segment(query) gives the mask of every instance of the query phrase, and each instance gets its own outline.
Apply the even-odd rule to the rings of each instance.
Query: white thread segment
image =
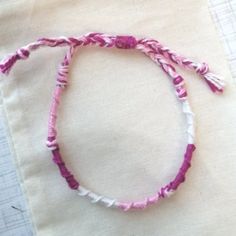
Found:
[[[92,203],[101,203],[107,207],[117,207],[116,200],[111,198],[100,195],[91,191],[80,185],[77,190],[79,196],[85,197],[89,199]]]
[[[188,140],[188,144],[194,144],[195,131],[194,128],[194,114],[191,109],[190,105],[187,99],[183,100],[182,101],[182,110],[186,117],[187,121],[187,128]]]
[[[53,150],[57,149],[57,140],[55,139],[51,141],[47,140],[46,143],[48,149],[52,151]]]
[[[169,197],[173,195],[175,192],[173,189],[167,190],[169,189],[165,189],[164,192],[165,196]]]

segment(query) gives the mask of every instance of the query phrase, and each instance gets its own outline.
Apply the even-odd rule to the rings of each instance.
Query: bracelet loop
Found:
[[[185,68],[192,70],[203,77],[213,92],[223,92],[224,82],[217,76],[209,71],[209,66],[205,63],[197,63],[169,49],[156,40],[147,38],[137,39],[133,36],[114,36],[93,32],[77,37],[42,38],[19,49],[0,62],[0,72],[7,75],[17,61],[23,59],[27,59],[32,51],[44,46],[52,47],[63,46],[70,46],[61,64],[58,69],[55,88],[53,93],[48,121],[48,136],[46,144],[52,153],[54,162],[58,167],[61,175],[66,181],[70,188],[77,191],[78,195],[89,198],[94,203],[101,203],[106,206],[119,208],[125,211],[132,209],[143,209],[157,202],[161,199],[170,196],[176,191],[180,184],[184,182],[186,174],[191,165],[192,155],[195,149],[194,140],[194,115],[187,99],[188,94],[185,85],[184,78],[176,72],[175,67],[170,63],[173,63]],[[68,83],[69,66],[78,47],[87,45],[96,45],[101,47],[125,49],[135,49],[140,51],[149,57],[153,61],[171,78],[176,94],[182,105],[182,110],[185,115],[187,123],[187,133],[188,141],[182,164],[176,176],[169,183],[162,187],[153,195],[148,197],[141,201],[129,202],[121,202],[111,198],[100,195],[89,190],[81,185],[67,168],[60,153],[60,148],[56,138],[57,136],[56,125],[58,108],[62,93]]]
[[[48,136],[47,145],[52,151],[54,162],[57,164],[61,174],[66,180],[70,188],[78,191],[78,195],[89,198],[92,203],[101,203],[108,207],[114,207],[122,209],[125,211],[132,209],[143,209],[157,202],[161,199],[171,196],[181,183],[185,181],[185,176],[187,171],[191,165],[192,154],[195,149],[194,141],[193,114],[187,100],[187,94],[183,77],[176,72],[175,68],[164,59],[162,55],[152,51],[149,46],[136,43],[138,42],[134,37],[126,36],[118,36],[112,43],[112,47],[115,47],[123,49],[128,49],[135,48],[146,54],[148,56],[161,67],[164,72],[171,77],[177,96],[183,104],[183,111],[186,115],[188,127],[187,131],[188,135],[188,142],[184,156],[184,159],[179,171],[173,180],[163,187],[153,195],[148,197],[141,201],[129,202],[120,202],[113,198],[103,196],[92,191],[79,184],[79,183],[66,167],[60,154],[60,149],[59,145],[56,141],[56,119],[58,106],[64,87],[55,87],[53,98],[50,111],[48,126]],[[69,66],[75,51],[76,47],[70,49],[65,56],[58,71],[57,84],[60,80],[63,75],[63,81],[68,81],[68,74]],[[106,45],[103,40],[99,40],[99,47],[106,47]],[[91,44],[91,41],[87,41],[83,46]],[[63,73],[65,69],[66,64],[66,73]]]

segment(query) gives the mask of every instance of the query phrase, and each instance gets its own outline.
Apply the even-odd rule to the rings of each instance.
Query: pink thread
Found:
[[[67,168],[63,160],[62,159],[61,154],[60,156],[59,148],[56,149],[52,151],[53,156],[53,160],[58,167],[60,171],[61,175],[61,176],[65,178],[68,184],[71,189],[77,189],[79,187],[79,183],[78,182],[70,172]]]
[[[164,187],[161,188],[154,196],[146,198],[144,201],[132,202],[123,202],[119,204],[119,208],[120,208],[126,211],[132,209],[143,209],[150,205],[151,205],[155,203],[162,198],[165,198],[167,195],[173,191],[177,190],[178,186],[185,181],[185,176],[187,172],[191,165],[191,161],[193,152],[196,148],[194,144],[188,144],[186,150],[184,157],[184,160],[174,180],[172,181]]]
[[[42,38],[37,41],[19,49],[17,52],[11,55],[0,63],[0,71],[5,74],[9,73],[12,67],[16,62],[17,60],[29,58],[30,52],[42,46],[56,47],[57,46],[72,46],[77,47],[83,45],[97,45],[101,47],[113,47],[114,45],[118,48],[130,49],[135,48],[139,45],[143,48],[144,46],[147,52],[149,50],[147,48],[151,49],[150,53],[154,53],[159,56],[161,55],[165,58],[185,68],[196,71],[198,74],[202,75],[209,86],[213,92],[223,92],[224,83],[219,77],[214,74],[209,72],[209,69],[206,63],[196,63],[189,59],[180,55],[166,47],[156,40],[144,38],[139,40],[132,36],[113,36],[100,33],[89,33],[80,37],[70,37],[48,38]],[[165,67],[163,64],[163,70]]]
[[[42,46],[56,47],[57,46],[68,46],[70,47],[65,56],[63,61],[59,67],[56,82],[56,86],[54,90],[49,113],[47,147],[52,150],[53,160],[58,167],[61,175],[67,181],[68,185],[71,189],[79,189],[79,183],[67,168],[61,156],[59,145],[56,138],[57,137],[56,124],[58,107],[62,93],[68,83],[68,79],[69,65],[78,46],[95,45],[102,47],[114,47],[122,49],[135,49],[139,50],[149,57],[160,66],[163,71],[171,78],[178,98],[183,101],[187,99],[187,92],[183,77],[177,73],[173,65],[170,64],[168,60],[185,68],[191,69],[203,76],[212,90],[222,92],[224,85],[222,81],[216,76],[209,72],[209,66],[205,63],[196,63],[180,55],[161,45],[158,41],[151,39],[141,39],[139,40],[132,36],[112,36],[100,33],[89,33],[80,37],[41,38],[37,41],[19,49],[0,63],[0,71],[5,74],[7,74],[18,60],[23,59],[27,59],[32,51],[37,49]],[[143,209],[157,202],[161,199],[170,196],[178,188],[180,184],[184,182],[186,174],[191,165],[192,155],[196,147],[193,143],[189,143],[186,149],[183,162],[176,176],[171,182],[160,189],[157,193],[152,196],[148,197],[142,201],[128,202],[119,202],[118,207],[126,211],[130,209]]]
[[[210,88],[213,92],[223,92],[223,89],[225,85],[223,81],[217,76],[214,74],[209,72],[209,68],[207,64],[205,63],[197,63],[192,61],[192,60],[185,57],[176,53],[176,52],[171,50],[167,47],[163,46],[161,43],[156,40],[152,39],[144,39],[146,38],[139,40],[139,43],[144,44],[157,53],[162,55],[167,59],[169,59],[176,64],[188,69],[196,71],[198,74],[202,75],[205,80]]]

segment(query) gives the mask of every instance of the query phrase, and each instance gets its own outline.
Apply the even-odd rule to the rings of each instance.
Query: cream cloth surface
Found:
[[[89,235],[100,236],[123,235],[128,236],[165,235],[235,235],[236,225],[236,185],[235,178],[236,130],[235,85],[230,74],[223,52],[209,14],[206,0],[157,1],[153,0],[147,1],[136,0],[112,1],[103,0],[93,1],[45,1],[1,1],[0,14],[1,26],[0,55],[4,55],[40,37],[77,36],[92,31],[103,32],[111,34],[133,34],[139,37],[153,37],[182,54],[201,62],[208,62],[212,70],[223,76],[228,84],[223,95],[212,94],[204,82],[195,73],[178,70],[186,79],[190,100],[197,124],[196,141],[197,149],[194,154],[191,168],[187,175],[187,180],[172,197],[157,204],[143,211],[133,211],[126,213],[113,209],[107,209],[81,198],[68,188],[51,159],[51,155],[45,146],[47,131],[47,118],[58,65],[63,59],[66,48],[44,48],[32,53],[29,59],[17,63],[8,78],[2,76],[1,90],[11,136],[10,140],[31,210],[38,236],[65,236],[84,236]],[[83,185],[99,193],[122,200],[140,200],[156,191],[162,185],[174,177],[182,161],[187,138],[185,121],[180,104],[175,97],[172,84],[160,68],[139,52],[91,47],[79,49],[70,71],[69,85],[61,103],[58,122],[59,140],[66,163]]]

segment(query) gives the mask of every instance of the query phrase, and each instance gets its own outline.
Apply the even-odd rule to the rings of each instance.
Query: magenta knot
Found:
[[[173,79],[173,84],[176,86],[184,85],[184,80],[182,76],[179,75]]]
[[[29,52],[27,49],[21,48],[17,50],[16,53],[20,60],[21,59],[27,59],[28,58],[30,53]]]
[[[208,64],[204,62],[204,63],[198,65],[196,69],[196,72],[201,75],[204,75],[209,72],[209,68]]]
[[[186,99],[188,94],[187,95],[187,90],[182,86],[176,88],[176,93],[179,99],[181,100],[185,100]]]
[[[47,147],[51,150],[59,149],[58,148],[58,144],[55,136],[51,137],[48,137],[48,138],[46,142]]]
[[[167,195],[167,190],[168,192],[167,187],[162,187],[159,192],[158,194],[159,198],[165,198]]]
[[[116,36],[115,42],[115,46],[118,48],[123,49],[130,49],[135,48],[137,44],[137,39],[136,41],[135,37],[131,36]]]

